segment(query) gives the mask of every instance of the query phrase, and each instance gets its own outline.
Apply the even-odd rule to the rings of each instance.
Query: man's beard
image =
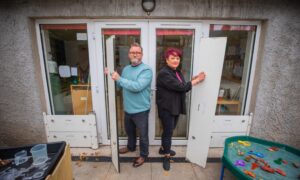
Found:
[[[136,65],[140,64],[140,60],[136,58],[132,59],[131,58],[131,62],[130,60],[132,66],[136,66]]]

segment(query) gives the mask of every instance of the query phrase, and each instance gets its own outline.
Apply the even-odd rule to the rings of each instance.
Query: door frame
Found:
[[[156,41],[155,28],[183,29],[193,29],[195,30],[193,46],[195,47],[195,38],[202,38],[204,33],[201,29],[201,23],[193,21],[182,22],[174,21],[172,22],[168,21],[154,20],[148,21],[141,21],[137,22],[133,21],[118,21],[96,22],[94,29],[96,47],[97,50],[102,49],[103,51],[103,41],[101,33],[95,33],[101,31],[101,28],[136,28],[141,27],[141,44],[144,50],[143,62],[151,66],[154,75],[156,70]],[[103,144],[109,144],[108,134],[107,130],[108,124],[107,125],[108,119],[105,115],[107,111],[106,106],[102,105],[107,104],[105,101],[105,93],[106,89],[104,82],[104,78],[103,73],[98,76],[100,80],[99,83],[99,87],[105,87],[101,91],[101,110],[103,111],[95,114],[102,114],[102,118],[101,126],[102,131],[101,136]],[[155,96],[155,78],[153,78],[151,86],[151,108],[149,116],[149,143],[152,145],[160,145],[160,140],[155,139],[155,115],[156,111]],[[94,64],[98,67],[104,67],[104,63],[103,52],[96,52],[97,64]],[[175,145],[186,145],[188,140],[184,139],[185,140],[174,140],[171,142]],[[119,140],[119,145],[127,145],[127,140]],[[197,58],[194,54],[191,61]],[[188,131],[187,134],[188,137]]]
[[[126,21],[127,22],[119,21],[106,21],[102,22],[95,22],[94,25],[95,45],[96,49],[96,57],[95,68],[97,68],[99,73],[97,77],[99,77],[97,81],[99,85],[99,87],[101,87],[100,93],[101,95],[99,108],[97,108],[96,113],[97,114],[101,114],[101,139],[103,144],[110,144],[110,141],[108,133],[108,123],[109,121],[107,108],[108,106],[108,102],[106,101],[106,97],[105,93],[107,90],[106,84],[104,82],[104,72],[103,74],[104,62],[103,45],[104,41],[102,37],[102,33],[101,33],[103,28],[110,28],[123,29],[121,28],[135,29],[140,28],[141,30],[141,45],[143,48],[143,60],[146,64],[150,63],[146,60],[150,58],[148,58],[148,38],[147,33],[148,35],[147,23],[142,21],[138,22],[134,22]],[[123,145],[127,144],[127,140],[121,140],[120,138],[119,143],[121,145]]]
[[[210,24],[246,25],[253,25],[257,26],[255,39],[254,40],[254,45],[252,54],[251,69],[249,75],[245,107],[243,115],[246,115],[250,113],[250,105],[254,89],[254,82],[256,67],[258,56],[258,49],[260,45],[261,25],[261,21],[246,21],[224,20],[188,20],[182,19],[178,20],[162,19],[124,19],[120,20],[114,19],[56,19],[39,19],[35,20],[35,28],[38,52],[39,57],[43,88],[43,96],[42,100],[45,104],[47,114],[52,114],[50,99],[49,100],[50,94],[48,87],[47,73],[48,71],[45,65],[44,56],[40,26],[40,24],[87,24],[88,46],[89,57],[91,76],[93,109],[96,114],[96,118],[98,138],[100,143],[108,145],[110,144],[110,140],[108,140],[105,103],[101,103],[105,100],[105,95],[101,88],[104,87],[104,80],[103,72],[99,71],[96,67],[103,67],[103,63],[98,60],[99,57],[103,57],[102,48],[100,52],[96,42],[96,37],[102,35],[96,32],[96,23],[102,23],[113,24],[128,23],[132,22],[137,23],[165,23],[165,22],[173,24],[184,23],[201,23],[201,37],[209,37],[209,30]],[[144,48],[144,62],[151,64],[150,48],[153,46],[149,46],[149,48]],[[186,145],[188,140],[181,140],[181,143],[172,143],[175,145]],[[149,37],[145,37],[148,42]],[[143,43],[142,46],[147,47]]]
[[[193,64],[194,60],[198,58],[198,54],[193,52],[196,47],[197,47],[200,42],[200,38],[203,37],[204,32],[203,31],[201,22],[189,21],[171,21],[154,20],[150,20],[149,23],[149,52],[150,50],[149,57],[150,61],[149,65],[152,67],[153,73],[153,77],[151,87],[152,94],[153,94],[151,98],[151,108],[149,116],[149,141],[151,145],[161,145],[161,140],[159,139],[155,139],[155,129],[156,111],[157,111],[155,99],[156,99],[156,63],[156,29],[158,28],[175,29],[193,29],[194,31],[193,47],[192,52],[192,57],[191,62],[192,60],[191,69],[191,73],[192,75]],[[172,142],[173,145],[186,145],[188,140],[186,139],[173,139]],[[189,122],[187,122],[187,132],[186,137],[188,137]],[[199,41],[196,40],[199,39]]]
[[[250,107],[250,102],[253,89],[254,74],[256,65],[259,43],[260,36],[261,32],[261,23],[258,21],[238,21],[198,20],[168,20],[164,19],[146,20],[136,20],[128,19],[123,21],[117,20],[106,20],[96,21],[99,23],[106,23],[109,25],[125,24],[140,23],[144,23],[149,24],[149,30],[147,40],[149,43],[149,48],[147,48],[147,45],[141,44],[144,49],[144,53],[143,62],[151,66],[155,75],[156,67],[155,51],[156,39],[154,27],[177,28],[199,28],[195,30],[195,40],[198,35],[198,38],[204,38],[209,37],[210,25],[214,24],[241,25],[253,25],[257,26],[253,50],[251,56],[251,64],[250,62],[251,70],[248,76],[248,81],[247,94],[244,107],[244,112],[241,116],[248,115],[252,112],[249,111]],[[149,141],[150,145],[160,145],[160,140],[155,140],[155,117],[156,105],[154,100],[155,96],[155,80],[153,79],[151,86],[152,93],[153,95],[151,99],[151,110],[149,116]],[[101,122],[102,129],[102,144],[109,144],[110,142],[107,135],[107,122],[105,116],[105,120]],[[172,140],[172,145],[187,145],[188,139],[184,140]],[[218,119],[225,119],[230,117],[228,116],[219,116],[218,114]],[[124,145],[128,142],[125,140],[120,140],[120,145]],[[193,55],[193,59],[197,58],[195,52]],[[194,48],[197,42],[198,41],[194,40]],[[160,24],[164,24],[164,26],[159,26]],[[105,113],[101,112],[102,116]],[[144,38],[142,36],[141,40]]]

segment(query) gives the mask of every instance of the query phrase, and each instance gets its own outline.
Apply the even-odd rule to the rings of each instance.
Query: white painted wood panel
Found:
[[[191,114],[189,132],[186,157],[189,161],[197,164],[201,166],[201,167],[205,167],[211,138],[210,138],[212,130],[213,119],[215,116],[215,109],[220,82],[224,58],[227,38],[201,38],[199,47],[195,47],[195,53],[199,59],[194,60],[193,70],[194,74],[203,71],[207,74],[205,81],[200,84],[200,85],[193,87],[192,91],[191,106]]]
[[[250,117],[251,116],[215,116],[213,122],[213,131],[211,132],[225,132],[229,133],[240,132],[246,132],[247,130],[248,125]]]
[[[112,156],[112,162],[118,172],[120,172],[119,156],[118,148],[119,150],[118,143],[118,134],[116,114],[116,110],[115,89],[115,81],[112,80],[111,77],[108,77],[108,82],[107,80],[108,85],[108,89],[109,93],[108,92],[109,108],[109,113],[110,133],[111,146]],[[115,36],[110,36],[106,41],[106,50],[107,64],[107,68],[110,70],[114,70],[114,40]]]
[[[96,122],[96,118],[94,114],[84,115],[46,115],[46,113],[43,113],[44,119],[45,128],[47,136],[47,141],[49,142],[62,141],[66,141],[72,147],[90,147],[94,149],[98,149],[98,142]]]
[[[234,136],[243,136],[241,135],[245,136],[246,134],[246,132],[241,132],[237,133],[212,133],[211,138],[210,147],[224,147],[224,143],[227,137],[228,138]]]
[[[88,132],[49,132],[48,137],[48,142],[65,141],[72,147],[91,147],[92,141],[92,137],[90,133]]]
[[[93,114],[92,116],[86,115],[47,115],[46,120],[46,122],[45,122],[49,131],[90,131],[91,126],[95,126],[95,124],[92,119],[93,118]]]

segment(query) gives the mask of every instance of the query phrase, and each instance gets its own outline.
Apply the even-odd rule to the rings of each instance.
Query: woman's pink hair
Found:
[[[171,55],[175,56],[179,56],[181,59],[182,55],[182,51],[176,48],[168,48],[165,52],[164,57],[165,55],[165,59],[166,59]]]

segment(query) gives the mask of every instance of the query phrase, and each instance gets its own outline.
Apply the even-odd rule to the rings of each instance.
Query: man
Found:
[[[123,92],[123,103],[125,114],[125,128],[128,138],[127,147],[121,149],[118,151],[122,154],[132,151],[136,151],[136,129],[138,129],[140,134],[140,156],[136,158],[133,163],[133,167],[137,167],[143,164],[149,153],[149,147],[148,124],[148,117],[151,105],[150,100],[151,87],[152,75],[152,71],[150,67],[142,62],[143,50],[141,46],[137,43],[133,43],[129,50],[128,56],[131,64],[126,66],[123,70],[121,76],[115,71],[111,74],[111,78],[116,81],[118,86],[122,88]]]

